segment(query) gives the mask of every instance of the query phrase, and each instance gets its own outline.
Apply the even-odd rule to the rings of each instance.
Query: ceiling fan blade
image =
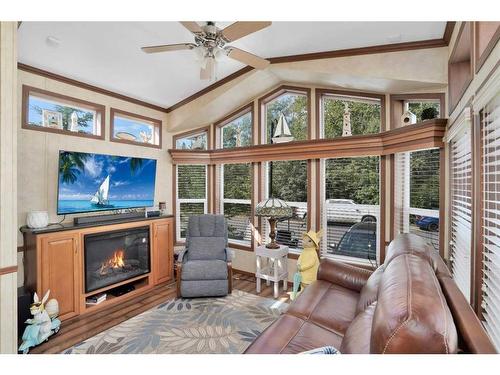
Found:
[[[181,24],[187,29],[191,32],[195,34],[203,33],[203,30],[197,22],[193,21],[180,21]]]
[[[155,53],[182,50],[191,49],[197,46],[196,45],[192,43],[179,43],[181,44],[176,44],[162,45],[154,46],[142,47],[141,50],[146,53]]]
[[[260,30],[269,26],[273,23],[272,22],[266,21],[261,22],[251,21],[238,21],[228,26],[221,31],[222,36],[226,41],[231,42],[250,34]]]
[[[253,67],[257,69],[265,69],[270,63],[269,61],[260,57],[250,53],[234,47],[230,47],[228,50],[228,56],[245,64]]]

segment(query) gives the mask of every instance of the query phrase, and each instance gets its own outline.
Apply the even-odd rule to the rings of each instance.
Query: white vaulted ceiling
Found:
[[[188,50],[149,55],[139,49],[143,46],[187,42],[193,42],[193,36],[177,22],[23,22],[19,29],[19,62],[71,78],[163,107],[168,107],[214,83],[199,80],[199,66],[192,51]],[[274,22],[270,27],[236,41],[233,45],[263,57],[273,57],[413,41],[443,38],[446,22]],[[217,76],[221,79],[240,69],[245,65],[225,57],[219,64]],[[228,26],[231,22],[216,22],[219,27]],[[56,43],[47,42],[48,37],[56,38]]]

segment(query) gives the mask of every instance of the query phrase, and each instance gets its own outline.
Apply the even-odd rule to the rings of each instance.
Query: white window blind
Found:
[[[379,214],[380,210],[379,201],[379,168],[380,162],[379,157],[353,157],[351,158],[336,158],[323,160],[324,168],[322,180],[323,188],[322,210],[321,214],[324,231],[320,254],[324,257],[346,257],[362,259],[375,264],[377,260],[379,231]]]
[[[394,223],[395,234],[402,233],[413,233],[422,237],[439,251],[440,221],[439,215],[440,149],[428,149],[424,150],[404,153],[396,153],[395,158],[395,185],[394,212],[395,218]]]
[[[482,153],[482,193],[483,197],[482,223],[483,253],[482,307],[485,327],[496,347],[500,350],[500,93],[496,95],[481,111]]]
[[[252,166],[249,162],[245,164],[229,164],[221,166],[220,181],[221,192],[220,207],[220,212],[226,217],[228,226],[228,237],[231,242],[249,246],[251,241],[251,237],[252,203],[251,199],[252,179]]]
[[[264,190],[266,197],[272,197],[281,199],[287,203],[292,208],[293,212],[292,217],[280,219],[277,224],[276,242],[288,246],[292,252],[299,252],[302,248],[302,237],[303,233],[307,232],[307,186],[308,182],[307,175],[307,161],[303,160],[299,161],[282,161],[268,162],[265,164],[266,176]],[[267,219],[264,219],[264,237],[268,242],[269,227]]]
[[[176,195],[177,193],[176,206],[176,211],[177,231],[176,236],[178,240],[185,239],[187,225],[189,217],[193,215],[198,215],[207,213],[207,167],[204,165],[178,165],[176,178],[177,184]]]
[[[402,233],[409,233],[410,229],[409,213],[410,201],[409,202],[410,184],[410,152],[395,153],[394,172],[394,213],[393,211],[394,219],[394,231],[396,235]]]
[[[471,203],[472,199],[471,134],[470,123],[468,128],[464,126],[449,142],[450,150],[450,164],[451,169],[450,178],[451,224],[449,255],[453,277],[466,298],[470,303],[471,269],[471,255],[472,245],[471,241],[472,233],[472,218]]]

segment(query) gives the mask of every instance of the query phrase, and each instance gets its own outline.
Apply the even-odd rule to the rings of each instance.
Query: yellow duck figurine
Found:
[[[319,265],[318,249],[322,231],[316,232],[311,230],[303,235],[303,250],[300,255],[297,262],[297,269],[300,274],[300,278],[294,278],[294,281],[300,279],[301,291],[308,285],[317,279],[317,273]],[[298,285],[294,285],[294,292],[291,299],[295,299],[297,295]]]

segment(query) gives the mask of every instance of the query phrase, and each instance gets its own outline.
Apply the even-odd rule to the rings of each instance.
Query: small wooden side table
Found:
[[[261,279],[266,280],[266,284],[270,286],[270,282],[274,282],[274,298],[278,298],[279,294],[279,282],[283,280],[283,290],[287,291],[288,276],[287,263],[289,248],[286,246],[281,245],[279,249],[269,249],[264,246],[257,247],[256,252],[256,289],[257,293],[261,293]]]

